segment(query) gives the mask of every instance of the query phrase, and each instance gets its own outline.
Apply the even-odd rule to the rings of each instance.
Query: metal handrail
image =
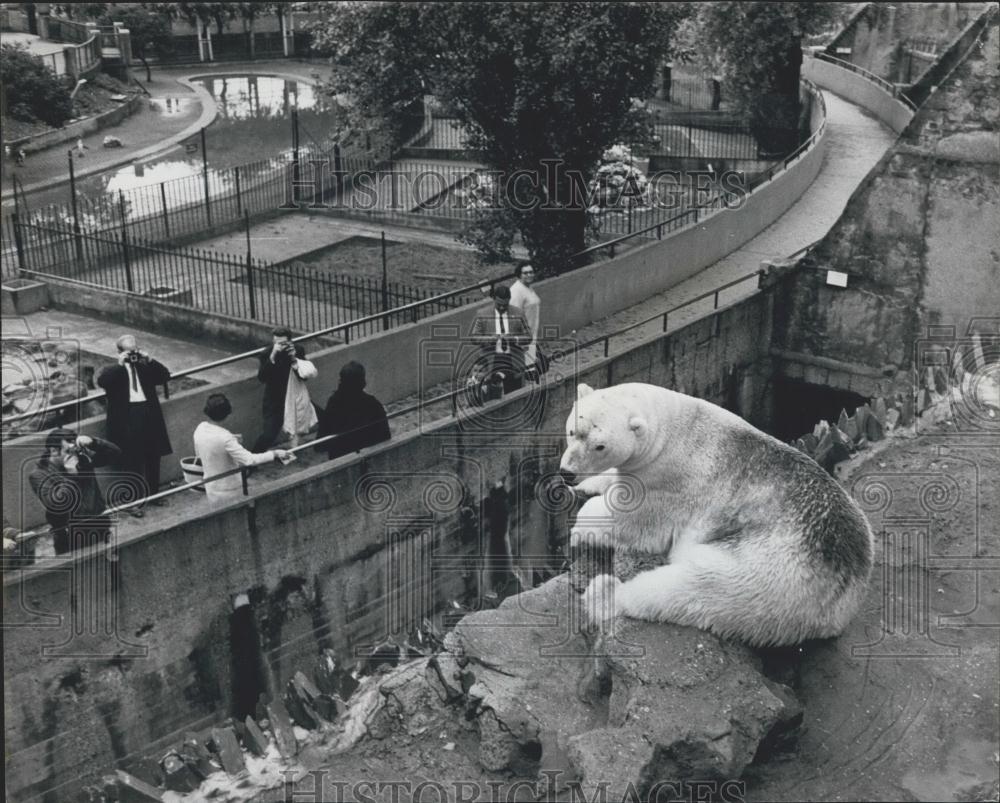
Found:
[[[351,328],[383,320],[392,315],[404,315],[428,304],[438,303],[488,287],[491,291],[497,282],[516,278],[516,272],[482,281],[442,294],[292,338],[292,342],[300,342],[330,335],[343,334],[344,344],[349,346]],[[661,240],[663,227],[694,213],[696,224],[702,210],[720,209],[719,203],[726,196],[720,193],[705,203],[688,209],[680,214],[609,241],[591,246],[568,258],[569,264],[574,264],[582,258],[605,248],[613,249],[616,245],[655,230]],[[822,94],[811,81],[803,79],[802,83],[810,89],[819,102],[823,111],[823,120],[815,132],[788,156],[765,171],[750,189],[751,193],[762,184],[773,179],[776,173],[784,170],[815,143],[826,127],[826,107]],[[74,406],[103,399],[106,394],[101,390],[93,395],[63,402],[38,410],[5,417],[3,423],[8,424],[50,414]],[[181,370],[171,375],[172,380],[259,356],[263,346],[253,350]],[[578,268],[570,268],[559,275]]]
[[[821,51],[814,56],[818,59],[829,62],[840,68],[849,70],[876,84],[914,112],[918,108],[898,87],[870,71],[853,63],[837,58]]]
[[[706,299],[714,298],[713,311],[718,309],[720,292],[755,278],[759,280],[764,271],[759,270],[718,286],[666,310],[624,327],[577,344],[571,349],[553,352],[550,359],[557,360],[572,352],[576,353],[586,348],[603,343],[604,347],[604,358],[608,358],[611,339],[658,320],[662,320],[662,333],[666,333],[670,315]],[[168,498],[187,490],[191,490],[220,479],[238,474],[242,475],[244,496],[249,496],[247,466],[230,470],[181,485],[120,505],[107,507],[100,515],[109,515],[127,510],[149,502]],[[452,413],[441,420],[457,416],[457,401],[465,392],[465,388],[459,388],[427,400],[419,401],[389,413],[386,419],[393,420],[441,402],[451,402]],[[285,451],[294,453],[313,448],[340,438],[341,432],[310,441]],[[19,533],[16,539],[18,543],[30,542],[48,533],[47,529]],[[541,385],[554,384],[552,380],[541,377]],[[811,248],[814,243],[796,253],[801,253]]]
[[[729,208],[724,201],[725,194],[719,193],[704,203],[691,207],[678,215],[608,241],[596,244],[574,255],[573,259],[607,248],[613,248],[619,244],[635,237],[641,236],[655,230],[659,241],[662,237],[662,228],[682,218],[694,214],[697,223],[701,210],[711,210]],[[820,104],[823,114],[823,121],[814,133],[790,154],[764,171],[750,188],[750,192],[773,178],[777,172],[787,169],[788,165],[812,146],[826,128],[826,105],[822,94],[811,81],[803,79],[802,83],[809,87]]]

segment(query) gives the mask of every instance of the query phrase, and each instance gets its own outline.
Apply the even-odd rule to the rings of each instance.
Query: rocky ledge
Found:
[[[802,712],[790,689],[763,676],[760,658],[748,649],[696,629],[634,621],[625,622],[613,638],[593,638],[580,627],[579,602],[568,575],[562,575],[533,590],[508,598],[496,609],[467,615],[446,638],[444,651],[392,670],[379,681],[376,693],[361,695],[346,716],[345,733],[354,734],[349,743],[341,742],[328,764],[330,771],[347,770],[359,755],[376,756],[393,777],[406,780],[416,760],[438,784],[478,777],[507,784],[538,783],[538,792],[557,793],[577,784],[590,800],[602,788],[607,799],[652,799],[658,789],[702,782],[718,785],[738,779],[760,750],[799,724]],[[391,743],[398,735],[419,736],[426,732],[431,739],[407,739],[407,747],[378,750],[377,743]],[[450,732],[467,734],[457,751],[454,742],[436,743]],[[443,763],[423,751],[440,755],[443,749],[455,757]]]

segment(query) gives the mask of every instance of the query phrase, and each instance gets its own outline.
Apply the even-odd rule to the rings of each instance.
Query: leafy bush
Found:
[[[24,46],[5,44],[0,47],[0,73],[8,111],[11,117],[27,122],[41,121],[56,128],[73,116],[73,105],[67,81],[57,75],[38,57],[32,56]]]

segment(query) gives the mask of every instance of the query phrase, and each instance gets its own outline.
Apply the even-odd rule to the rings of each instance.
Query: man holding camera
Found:
[[[29,484],[45,508],[47,521],[52,529],[55,553],[59,555],[107,540],[110,536],[110,519],[102,514],[107,504],[93,469],[116,461],[122,457],[117,446],[103,439],[77,434],[67,429],[55,429],[47,435],[44,454],[29,475]]]
[[[269,449],[278,442],[284,426],[286,400],[291,372],[298,370],[298,360],[305,361],[305,351],[302,346],[291,341],[291,330],[283,327],[273,330],[272,343],[263,350],[259,356],[258,380],[264,384],[263,411],[263,432],[254,444],[253,451],[259,453]]]
[[[122,452],[121,469],[143,479],[146,485],[144,496],[158,493],[160,485],[160,461],[162,456],[171,454],[172,450],[157,393],[157,386],[166,384],[170,377],[168,369],[139,348],[133,335],[124,335],[117,340],[118,365],[105,368],[96,381],[107,394],[107,436]],[[136,517],[143,516],[141,508],[130,508],[127,512]],[[159,500],[154,504],[164,504],[166,500]]]

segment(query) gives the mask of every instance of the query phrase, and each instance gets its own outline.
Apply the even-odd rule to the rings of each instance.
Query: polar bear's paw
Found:
[[[615,518],[602,496],[594,496],[586,501],[578,513],[571,531],[570,547],[590,546],[603,548],[613,546],[614,542]]]
[[[586,477],[573,487],[574,491],[586,496],[597,496],[602,495],[619,480],[619,474],[617,469],[612,468],[604,472]]]
[[[602,633],[607,633],[612,630],[614,621],[625,612],[618,610],[618,591],[622,584],[619,579],[607,573],[596,577],[592,580],[581,598],[584,620],[588,627]]]

